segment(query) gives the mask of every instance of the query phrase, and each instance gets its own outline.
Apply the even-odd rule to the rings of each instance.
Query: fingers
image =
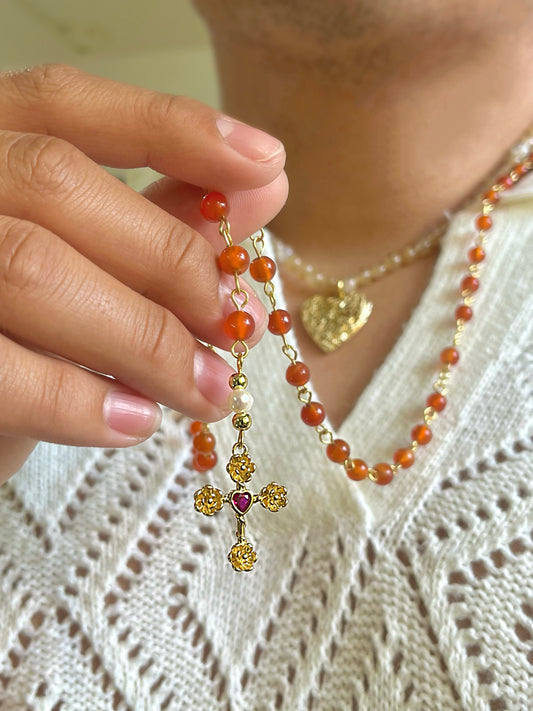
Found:
[[[111,375],[124,385],[154,400],[193,417],[210,421],[218,419],[227,413],[228,378],[232,370],[218,355],[199,344],[184,325],[167,309],[142,296],[118,281],[82,256],[51,232],[28,222],[4,217],[0,219],[0,330],[41,350],[55,354],[98,372]]]
[[[224,116],[207,106],[188,98],[163,94],[103,79],[63,65],[52,65],[0,76],[0,127],[8,130],[53,135],[72,143],[98,163],[120,167],[150,166],[162,173],[199,186],[224,190],[242,190],[269,184],[283,169],[285,155],[282,143],[263,132]]]
[[[0,429],[7,437],[0,437],[0,455],[8,454],[16,465],[19,458],[23,460],[34,443],[31,439],[83,446],[124,447],[140,442],[152,434],[160,425],[161,411],[157,404],[110,380],[66,362],[33,352],[0,335],[0,381],[3,385],[2,394],[3,402],[0,411]],[[2,456],[2,477],[8,478],[9,473]]]

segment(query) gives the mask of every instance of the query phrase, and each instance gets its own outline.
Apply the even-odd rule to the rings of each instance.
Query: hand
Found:
[[[216,257],[223,245],[216,225],[203,221],[198,208],[205,188],[220,190],[229,197],[232,235],[237,242],[270,220],[282,206],[287,193],[283,146],[270,136],[231,119],[193,100],[157,93],[101,79],[62,65],[0,75],[0,481],[19,467],[36,439],[82,446],[122,447],[137,443],[152,434],[160,422],[158,402],[198,419],[212,421],[226,415],[227,379],[232,370],[219,356],[199,344],[197,338],[226,349],[232,346],[221,329],[225,314],[232,310],[229,299],[233,278],[219,274]],[[167,176],[140,195],[114,178],[97,164],[126,168],[148,165]],[[255,343],[264,331],[266,314],[255,296],[246,308],[256,317]]]

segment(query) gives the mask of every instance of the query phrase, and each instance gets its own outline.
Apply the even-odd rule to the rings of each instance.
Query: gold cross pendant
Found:
[[[222,509],[225,503],[230,504],[234,512],[237,524],[237,541],[232,547],[228,555],[228,559],[236,571],[248,571],[252,569],[257,559],[257,555],[251,543],[246,540],[245,533],[246,522],[245,515],[255,503],[260,502],[265,509],[275,512],[287,505],[287,489],[273,481],[262,488],[259,494],[254,494],[247,489],[245,485],[250,479],[255,469],[255,465],[251,460],[244,444],[234,446],[234,451],[226,467],[231,478],[236,484],[236,488],[226,493],[210,485],[206,485],[194,493],[195,509],[205,515],[213,515]]]

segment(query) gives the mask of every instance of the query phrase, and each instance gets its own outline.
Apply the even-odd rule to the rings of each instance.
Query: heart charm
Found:
[[[372,303],[367,300],[364,295],[355,292],[346,294],[340,290],[339,296],[331,296],[315,295],[306,300],[302,306],[301,311],[302,322],[306,331],[318,347],[325,352],[332,352],[352,337],[365,325],[372,311]]]
[[[232,494],[231,499],[231,503],[234,509],[238,514],[243,515],[247,512],[253,503],[253,499],[252,495],[249,491],[243,490],[237,490]]]

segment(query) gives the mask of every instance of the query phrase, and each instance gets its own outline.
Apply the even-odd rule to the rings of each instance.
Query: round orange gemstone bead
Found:
[[[479,263],[483,261],[485,257],[485,252],[482,247],[476,246],[471,249],[468,254],[469,260],[472,263]]]
[[[476,277],[472,276],[466,276],[461,283],[461,291],[466,291],[472,293],[478,290],[479,286],[479,281]]]
[[[510,175],[504,175],[497,179],[496,184],[500,186],[504,189],[508,189],[514,185],[514,181]]]
[[[358,481],[365,479],[368,475],[368,466],[363,460],[359,459],[349,459],[345,464],[345,468],[347,475],[351,480]]]
[[[304,405],[301,410],[301,418],[306,425],[313,426],[319,426],[324,420],[326,415],[324,406],[321,403],[312,401]]]
[[[193,421],[190,423],[189,430],[190,434],[195,435],[202,431],[203,429],[203,423],[200,421]]]
[[[485,231],[491,228],[493,223],[490,215],[480,214],[476,220],[476,226],[479,230],[483,230]]]
[[[291,329],[292,325],[290,314],[286,311],[282,309],[276,309],[270,313],[268,323],[268,330],[275,335],[282,335],[287,333]]]
[[[248,251],[239,245],[230,245],[223,249],[219,256],[219,264],[222,271],[231,275],[244,273],[248,267],[250,261]]]
[[[375,474],[375,483],[381,485],[387,485],[392,481],[394,474],[392,467],[386,463],[379,463],[374,466]]]
[[[207,221],[218,222],[223,217],[227,216],[228,212],[228,203],[226,197],[220,192],[213,191],[206,194],[203,198],[200,207],[201,214]]]
[[[310,380],[310,371],[307,365],[301,361],[297,361],[287,367],[286,374],[286,379],[288,383],[296,387],[304,385]]]
[[[483,200],[485,200],[490,203],[493,204],[499,201],[500,197],[499,192],[498,190],[490,189],[483,196]]]
[[[332,461],[338,463],[342,463],[349,457],[350,451],[350,447],[347,442],[341,439],[336,439],[327,445],[326,450],[327,457]]]
[[[242,341],[246,340],[253,335],[255,328],[255,321],[249,313],[244,311],[234,311],[228,315],[224,323],[224,330],[229,339]]]
[[[519,163],[513,167],[513,171],[519,176],[522,177],[528,173],[530,169],[527,164],[528,163]]]
[[[427,407],[431,407],[437,412],[441,412],[445,407],[447,403],[445,396],[438,392],[433,392],[427,397],[426,403]]]
[[[256,282],[265,283],[271,280],[274,276],[276,272],[276,264],[272,259],[266,256],[264,256],[253,259],[250,265],[250,275]]]
[[[217,456],[215,450],[207,453],[199,452],[195,453],[193,460],[193,468],[197,471],[203,472],[208,470],[212,468],[216,465],[217,461]]]
[[[450,347],[442,350],[440,355],[440,359],[443,364],[455,365],[459,359],[459,354],[456,348]]]
[[[469,306],[465,305],[461,305],[456,308],[455,317],[457,319],[461,319],[465,321],[469,321],[473,315],[473,311]]]
[[[412,450],[407,448],[400,448],[394,453],[393,458],[395,463],[399,465],[403,468],[409,468],[414,462],[414,454]]]
[[[432,433],[430,429],[427,425],[417,425],[412,429],[411,434],[412,439],[422,445],[429,443],[432,437]]]
[[[213,434],[209,432],[200,432],[194,437],[193,442],[193,448],[199,452],[205,453],[209,452],[213,450],[215,446],[215,438]]]

